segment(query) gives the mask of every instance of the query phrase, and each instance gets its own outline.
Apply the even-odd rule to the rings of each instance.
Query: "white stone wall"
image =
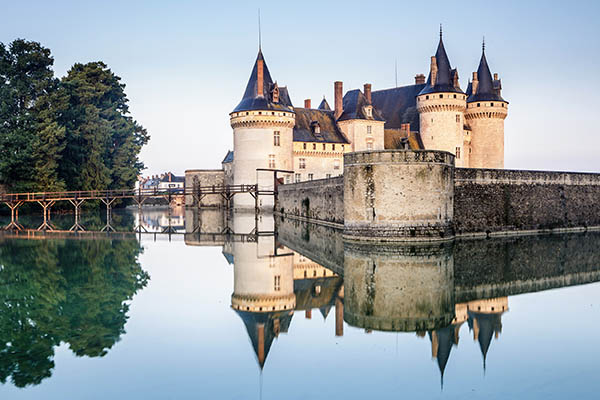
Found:
[[[233,128],[234,142],[234,160],[233,165],[234,185],[253,185],[258,183],[260,188],[264,190],[273,190],[273,173],[265,172],[256,173],[257,168],[272,168],[288,170],[293,169],[293,129],[295,118],[293,113],[286,112],[259,111],[231,113],[231,124]],[[254,208],[255,200],[250,194],[239,194],[234,196],[234,208]],[[261,196],[259,206],[268,208],[273,206],[273,196]],[[274,145],[274,131],[280,132],[279,146]],[[275,165],[269,165],[269,155],[274,155]]]
[[[293,161],[293,167],[295,174],[286,176],[285,183],[293,183],[299,181],[309,181],[312,173],[312,180],[338,176],[343,174],[343,155],[351,150],[350,144],[330,143],[294,142],[293,146],[294,150]],[[304,168],[301,167],[303,163]]]
[[[468,166],[472,168],[481,168],[504,169],[504,119],[506,118],[508,110],[508,104],[504,102],[486,102],[469,103],[465,115],[468,124],[471,130],[471,148],[470,161]]]
[[[464,162],[465,158],[465,154],[464,141],[464,113],[466,106],[466,95],[458,93],[434,93],[430,94],[417,96],[417,108],[419,112],[420,122],[420,132],[422,141],[426,150],[441,150],[450,152],[456,156],[456,166],[467,166]]]
[[[234,270],[234,292],[232,296],[232,308],[256,312],[264,312],[284,310],[293,310],[295,306],[293,263],[293,256],[288,249],[277,251],[289,255],[281,257],[274,257],[275,241],[275,236],[264,236],[259,238],[258,242],[233,242]],[[255,228],[255,217],[253,213],[234,213],[233,220],[233,230],[237,233],[249,233]],[[259,221],[259,231],[273,231],[274,223],[272,218],[264,218]]]
[[[338,121],[338,125],[342,131],[350,141],[352,146],[352,151],[379,150],[384,150],[384,121],[380,121],[357,119],[355,120]],[[368,143],[371,143],[373,149],[368,149]],[[368,133],[370,126],[371,134]]]

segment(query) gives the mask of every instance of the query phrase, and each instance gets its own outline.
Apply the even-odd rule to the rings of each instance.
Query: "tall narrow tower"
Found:
[[[430,73],[426,85],[417,97],[417,108],[420,119],[420,134],[425,149],[432,150],[442,150],[450,152],[456,156],[456,166],[464,166],[464,151],[463,146],[464,124],[464,111],[466,107],[466,96],[459,86],[457,70],[452,68],[444,47],[441,29],[440,38],[435,56],[431,57]]]
[[[508,108],[508,102],[501,97],[501,82],[496,74],[492,77],[485,55],[485,45],[484,43],[481,58],[477,72],[473,72],[473,79],[467,90],[467,108],[465,114],[466,121],[471,130],[471,150],[469,167],[476,168],[489,168],[500,169],[504,168],[504,120],[507,116]]]
[[[295,114],[286,88],[280,88],[272,79],[260,49],[257,58],[241,102],[237,106],[230,114],[230,123],[233,129],[234,142],[233,181],[234,185],[243,185],[258,184],[263,189],[272,191],[273,183],[273,174],[266,172],[257,172],[257,169],[278,169],[293,170],[293,129],[295,122]],[[253,208],[255,204],[254,199],[248,194],[239,194],[234,197],[234,207],[239,208]],[[262,206],[272,206],[274,200],[270,197],[264,197]]]

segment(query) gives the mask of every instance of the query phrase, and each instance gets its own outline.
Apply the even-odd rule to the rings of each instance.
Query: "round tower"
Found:
[[[289,254],[280,256],[275,253],[276,245],[274,236],[259,236],[257,241],[233,241],[232,246],[232,252],[234,263],[234,291],[231,297],[231,307],[240,317],[245,325],[257,358],[258,365],[263,368],[273,340],[282,332],[287,332],[296,304],[296,298],[294,292],[293,263],[293,256]],[[237,233],[249,233],[256,227],[261,231],[274,231],[274,220],[268,218],[260,221],[257,227],[253,213],[233,213],[233,231]]]
[[[468,166],[472,168],[489,168],[500,169],[504,168],[504,120],[507,116],[508,110],[508,102],[501,97],[501,82],[498,78],[498,74],[494,74],[493,79],[486,58],[484,44],[478,71],[473,73],[473,79],[467,90],[467,108],[465,114],[466,121],[471,130],[471,152]]]
[[[442,35],[440,30],[440,39],[436,53],[431,59],[430,74],[425,87],[417,96],[417,108],[420,119],[420,134],[425,150],[443,150],[456,155],[456,167],[465,166],[464,131],[464,112],[466,108],[466,96],[460,88],[458,81],[458,73],[456,69],[452,69],[443,44]]]
[[[257,169],[274,169],[293,170],[293,128],[295,124],[295,113],[285,87],[279,87],[272,80],[260,49],[242,100],[230,114],[230,123],[233,129],[234,142],[233,185],[251,185],[258,184],[261,190],[273,190],[274,176],[272,172],[265,171],[257,172]],[[239,194],[234,197],[234,208],[254,208],[256,200],[249,194]],[[272,196],[262,196],[260,202],[262,207],[270,207],[274,205]]]

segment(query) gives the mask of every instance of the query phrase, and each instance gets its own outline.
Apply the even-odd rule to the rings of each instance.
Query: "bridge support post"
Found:
[[[106,223],[105,227],[103,227],[101,231],[106,232],[114,232],[115,230],[112,226],[111,222],[112,220],[112,209],[111,207],[112,203],[117,199],[111,199],[105,198],[107,199],[101,199],[101,200],[106,206]]]
[[[69,199],[69,202],[74,206],[75,212],[75,222],[73,226],[68,230],[70,231],[85,231],[85,229],[80,223],[80,212],[81,204],[85,201],[83,200],[79,200],[76,198],[74,199]]]
[[[50,222],[51,208],[55,203],[55,201],[51,201],[41,200],[36,202],[42,207],[43,211],[43,222],[37,230],[40,231],[44,231],[48,230],[50,231],[54,230],[54,228],[51,224]]]
[[[18,209],[23,203],[23,201],[11,202],[5,202],[5,204],[10,208],[11,212],[11,222],[3,229],[8,230],[22,230],[23,226],[19,224],[18,219],[19,216]]]

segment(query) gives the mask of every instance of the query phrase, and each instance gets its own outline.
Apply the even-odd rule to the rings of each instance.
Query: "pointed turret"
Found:
[[[279,89],[276,83],[273,82],[270,73],[263,56],[262,50],[259,51],[248,82],[242,100],[232,112],[256,110],[277,110],[294,112],[292,105],[289,101],[289,97],[285,97],[279,96]]]
[[[477,72],[473,73],[472,81],[467,89],[467,108],[465,114],[466,124],[471,131],[470,151],[468,167],[475,168],[487,168],[500,169],[504,168],[504,120],[507,116],[508,108],[508,102],[501,97],[501,82],[497,74],[492,75],[486,58],[484,41],[482,48],[482,53]]]
[[[467,101],[468,103],[486,101],[496,101],[507,102],[500,96],[501,84],[500,79],[493,79],[485,54],[485,45],[483,45],[482,53],[478,69],[476,74],[473,74],[473,82],[470,83],[467,93],[468,96]]]
[[[434,57],[431,58],[431,64],[430,73],[426,85],[420,93],[420,94],[426,94],[444,92],[459,93],[463,93],[458,83],[458,73],[456,69],[452,69],[449,59],[444,46],[442,33],[440,30],[440,37],[437,49]]]

